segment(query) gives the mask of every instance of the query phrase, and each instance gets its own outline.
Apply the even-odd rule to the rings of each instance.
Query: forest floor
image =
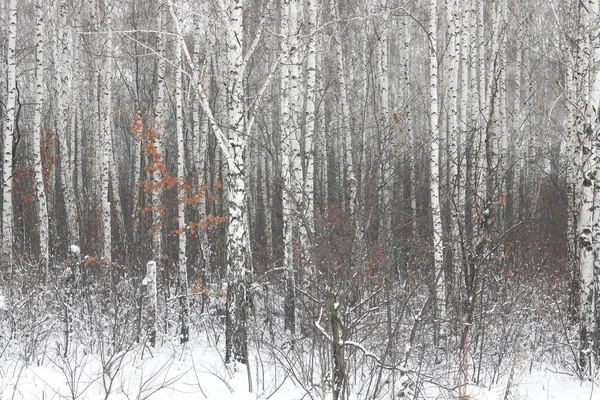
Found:
[[[153,349],[136,344],[121,352],[102,355],[86,353],[80,348],[71,350],[67,357],[57,354],[58,347],[48,344],[44,352],[38,354],[33,362],[26,363],[6,352],[0,361],[0,396],[2,400],[100,399],[133,400],[193,399],[228,400],[268,399],[272,400],[329,399],[332,394],[326,393],[316,381],[312,389],[300,384],[295,373],[276,361],[277,356],[253,349],[249,372],[245,367],[239,368],[224,365],[222,355],[223,340],[222,336],[206,334],[195,338],[184,346],[164,340],[160,347]],[[495,400],[527,399],[532,400],[577,400],[600,399],[600,389],[598,382],[582,381],[573,374],[547,365],[534,364],[522,365],[513,364],[511,374],[497,383],[478,386],[472,385],[467,388],[468,399]],[[457,398],[459,392],[442,390],[435,384],[423,385],[418,398],[427,399],[442,399]],[[362,399],[361,395],[350,389],[350,399]]]

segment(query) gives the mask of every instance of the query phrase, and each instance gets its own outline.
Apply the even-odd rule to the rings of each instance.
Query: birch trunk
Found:
[[[236,361],[246,365],[248,359],[246,322],[248,301],[247,292],[247,283],[250,272],[250,250],[248,241],[246,199],[246,179],[243,152],[246,145],[246,140],[244,134],[244,110],[243,106],[244,94],[243,82],[245,65],[242,45],[244,41],[243,16],[244,0],[230,0],[228,12],[227,47],[228,84],[227,91],[229,101],[228,118],[228,145],[226,153],[229,167],[227,179],[229,219],[227,237],[229,282],[228,287],[226,329],[226,362]]]
[[[112,39],[110,11],[106,8],[104,11],[104,22],[105,26],[109,31],[106,36],[105,49],[106,53],[103,63],[103,68],[101,80],[101,94],[102,98],[101,109],[102,128],[101,145],[101,160],[100,164],[101,176],[100,183],[102,234],[102,241],[103,245],[101,255],[110,267],[112,260],[111,244],[112,240],[111,219],[111,206],[109,196],[110,174],[110,166],[112,155],[112,129],[111,125],[112,91],[111,85],[112,79]]]
[[[465,149],[466,167],[465,188],[465,221],[464,225],[465,247],[466,254],[462,256],[467,259],[473,250],[473,242],[476,232],[474,220],[474,213],[476,201],[477,176],[478,174],[477,161],[479,153],[479,143],[478,126],[480,109],[479,108],[479,92],[477,71],[478,69],[478,56],[477,58],[478,45],[477,40],[478,4],[478,0],[470,0],[469,48],[470,52],[469,64],[470,82],[470,94],[469,115],[468,120],[470,125],[467,128],[471,130],[465,135],[467,142]]]
[[[581,202],[579,225],[579,250],[581,290],[580,301],[580,319],[581,323],[580,334],[580,364],[583,369],[590,367],[591,357],[591,346],[595,330],[594,323],[594,301],[593,297],[594,291],[594,250],[592,232],[594,216],[594,172],[596,168],[593,151],[593,129],[591,124],[586,123],[583,133],[582,151],[584,157]]]
[[[577,321],[579,310],[579,291],[578,287],[579,277],[578,230],[578,225],[581,196],[581,189],[578,184],[578,175],[582,168],[581,149],[577,135],[576,114],[577,116],[577,94],[575,82],[575,70],[576,66],[574,57],[571,54],[567,66],[565,88],[567,100],[567,134],[565,148],[565,156],[567,168],[567,198],[569,210],[567,221],[567,243],[568,259],[570,264],[571,280],[571,284],[569,304],[569,310],[571,321]]]
[[[282,17],[281,30],[284,38],[282,45],[282,51],[286,58],[282,73],[280,102],[281,110],[281,165],[283,186],[282,195],[283,233],[284,254],[283,265],[285,272],[284,329],[293,334],[295,330],[295,297],[294,252],[294,235],[296,215],[296,196],[295,179],[292,165],[294,156],[294,139],[297,115],[295,113],[295,107],[291,104],[298,99],[293,98],[292,92],[296,92],[293,88],[293,65],[295,58],[294,53],[298,51],[294,44],[293,38],[295,26],[293,18],[295,4],[293,0],[284,0],[282,6]]]
[[[403,80],[403,86],[406,96],[406,103],[405,107],[406,119],[406,131],[408,138],[409,153],[407,158],[409,182],[408,186],[410,189],[410,197],[407,202],[409,204],[410,230],[410,237],[415,237],[417,230],[417,223],[416,190],[412,183],[416,181],[415,169],[416,157],[415,152],[417,147],[413,129],[413,117],[411,103],[411,79],[410,75],[411,71],[411,44],[408,24],[403,21],[403,31],[404,35],[403,46],[403,54],[404,58],[402,78]]]
[[[457,181],[457,186],[456,207],[460,216],[464,215],[465,200],[464,195],[465,175],[465,150],[464,148],[465,140],[469,127],[469,96],[471,96],[470,90],[469,71],[471,52],[469,47],[470,43],[470,27],[469,23],[470,11],[469,1],[465,1],[461,3],[461,13],[460,48],[460,84],[461,88],[460,103],[460,114],[459,129],[457,133],[457,164],[458,168]],[[457,230],[461,231],[462,218],[459,218]]]
[[[80,36],[78,31],[74,30],[71,34],[70,43],[71,48],[70,55],[71,69],[70,67],[71,82],[67,108],[69,113],[69,118],[70,124],[69,128],[70,136],[69,135],[70,142],[69,147],[71,148],[69,161],[73,174],[72,180],[75,206],[76,210],[82,203],[80,200],[82,192],[81,182],[78,175],[78,166],[81,153],[78,154],[78,136],[80,136],[79,127],[77,118],[81,102],[80,95],[80,89],[83,85],[80,73],[81,68],[80,63],[81,46],[80,41]],[[82,26],[80,16],[76,15],[73,19],[74,26],[78,27]]]
[[[319,197],[315,196],[315,201],[314,208],[322,211],[324,202],[327,197],[328,177],[327,152],[326,123],[327,125],[323,105],[316,111],[315,122],[315,139],[314,143],[315,155],[315,169],[319,172],[317,173],[320,191],[318,193]],[[318,35],[316,45],[315,66],[316,72],[316,99],[323,99],[325,91],[325,75],[322,67],[323,63],[323,37]],[[316,218],[315,225],[316,232],[320,232],[322,227],[323,218]],[[318,205],[316,201],[317,197],[322,200]],[[315,211],[315,217],[322,214]]]
[[[508,139],[507,92],[507,63],[508,9],[507,0],[500,0],[500,6],[501,10],[500,15],[500,35],[499,62],[499,69],[500,73],[499,82],[499,116],[500,120],[499,143],[499,158],[503,163],[500,173],[504,174],[507,168],[506,161],[506,157],[508,154]]]
[[[319,7],[316,0],[308,0],[307,6],[308,22],[308,30],[309,34],[306,58],[306,73],[305,77],[306,99],[305,113],[306,119],[306,129],[304,139],[304,165],[305,169],[304,194],[304,229],[310,233],[314,232],[314,178],[315,162],[314,139],[316,128],[316,79],[317,71],[316,67],[317,35],[317,16]],[[307,243],[308,238],[301,239],[302,243]],[[301,233],[302,236],[307,233]]]
[[[144,329],[149,345],[153,347],[156,345],[157,325],[157,318],[158,314],[157,309],[158,305],[157,292],[157,265],[155,261],[149,261],[146,266],[146,276],[142,282],[143,287],[145,287],[145,303],[143,319],[144,318]]]
[[[378,117],[380,141],[380,158],[382,198],[380,213],[383,221],[380,224],[380,239],[382,244],[382,248],[388,248],[387,243],[384,241],[391,239],[389,234],[391,229],[391,214],[392,191],[394,180],[394,167],[392,160],[394,156],[393,135],[390,125],[389,116],[390,118],[390,97],[388,43],[388,33],[390,21],[387,0],[383,0],[381,5],[382,9],[381,28],[377,45],[377,52],[378,80],[379,86],[381,111]],[[362,225],[363,221],[357,221],[357,223]]]
[[[69,113],[68,106],[70,90],[72,90],[71,83],[71,75],[68,68],[71,55],[69,46],[71,41],[67,21],[67,4],[66,0],[61,0],[59,4],[58,32],[60,39],[55,42],[55,60],[56,78],[58,83],[57,88],[57,114],[56,121],[60,152],[60,172],[61,186],[63,191],[67,223],[67,233],[69,244],[79,245],[78,219],[73,182],[74,175],[73,166],[70,161],[70,151],[75,149],[69,149],[69,134],[68,129]]]
[[[83,111],[78,107],[74,107],[76,110],[75,115],[73,118],[76,128],[74,132],[75,138],[75,150],[76,156],[74,161],[76,196],[76,200],[78,207],[79,215],[83,216],[85,208],[84,199],[87,199],[86,192],[87,194],[87,189],[83,179],[83,160],[85,152],[83,148],[83,131],[82,127],[83,115]]]
[[[244,0],[228,0],[225,12],[224,23],[227,34],[227,96],[228,100],[227,127],[226,136],[217,121],[208,101],[207,95],[197,74],[192,71],[192,77],[201,106],[205,112],[228,168],[226,184],[228,206],[227,249],[227,275],[228,279],[226,323],[226,363],[235,362],[247,365],[248,355],[247,329],[246,325],[247,317],[248,295],[247,291],[251,272],[250,248],[247,224],[246,194],[246,178],[244,156],[248,138],[245,133],[252,131],[246,124],[246,114],[244,108],[244,72],[249,60],[249,56],[255,47],[251,47],[245,58],[243,49],[244,41],[243,16]],[[182,46],[188,62],[194,64],[186,46]],[[176,23],[178,35],[182,35],[180,25]],[[271,81],[267,80],[264,87]],[[174,10],[170,7],[172,15]]]
[[[487,71],[485,59],[485,41],[484,18],[484,0],[475,0],[477,7],[478,62],[479,78],[479,110],[477,124],[479,134],[477,140],[478,144],[476,152],[477,158],[477,171],[475,177],[477,198],[482,199],[486,199],[487,195],[486,190],[487,172],[485,152],[486,135],[486,131],[485,127],[487,122],[489,106],[488,101],[488,89],[486,85],[486,81]],[[481,212],[485,206],[480,204]]]
[[[16,45],[17,23],[17,0],[10,0],[8,7],[9,19],[7,55],[7,97],[5,105],[5,117],[3,135],[3,146],[4,150],[3,165],[3,199],[2,222],[2,260],[7,272],[12,260],[13,232],[13,219],[12,190],[13,174],[12,176],[13,158],[12,148],[15,124],[15,106],[17,93],[16,80],[16,61],[15,57]]]
[[[597,180],[599,163],[600,143],[597,136],[600,129],[597,110],[600,106],[600,71],[597,66],[600,56],[599,30],[596,26],[598,22],[598,3],[594,0],[589,0],[587,9],[584,13],[584,31],[586,35],[582,48],[583,54],[587,56],[587,72],[589,85],[589,94],[585,110],[585,122],[583,128],[583,137],[581,137],[583,160],[583,174],[579,229],[581,294],[580,335],[580,367],[586,373],[591,374],[594,360],[593,355],[593,349],[596,339],[597,330],[596,321],[596,307],[595,290],[597,286],[599,263],[598,258],[600,243],[600,184]]]
[[[35,109],[32,140],[33,144],[34,169],[36,186],[36,193],[38,208],[39,240],[41,260],[44,268],[45,282],[48,283],[49,251],[49,243],[48,212],[43,174],[41,154],[41,142],[40,138],[44,96],[44,29],[45,25],[43,0],[38,0],[36,6],[36,58]]]
[[[185,183],[185,144],[183,128],[183,106],[182,83],[182,38],[177,37],[176,41],[175,58],[176,62],[175,93],[176,117],[177,149],[177,167],[178,189],[177,213],[178,229],[178,246],[179,292],[181,307],[180,336],[181,343],[186,343],[189,339],[189,312],[188,283],[186,249],[187,229],[185,217],[186,198]]]
[[[439,143],[440,139],[439,128],[438,93],[438,72],[437,49],[437,0],[430,0],[429,7],[429,20],[428,35],[430,55],[430,68],[429,72],[430,82],[430,125],[431,129],[430,156],[430,193],[432,214],[433,240],[434,279],[436,298],[436,322],[437,327],[435,341],[436,345],[441,345],[440,340],[443,340],[444,332],[443,326],[446,316],[446,296],[443,257],[442,227],[439,184],[440,176],[439,153]]]
[[[133,172],[133,179],[130,186],[132,194],[132,209],[131,213],[132,229],[132,240],[133,246],[137,247],[139,238],[140,208],[140,191],[139,184],[141,181],[141,160],[142,148],[141,133],[144,128],[144,124],[139,113],[135,118],[134,123],[137,129],[132,132],[134,141]]]
[[[165,77],[166,73],[165,50],[165,39],[160,31],[157,36],[157,95],[154,118],[155,122],[154,133],[151,141],[154,152],[154,159],[150,161],[153,165],[152,172],[153,189],[152,192],[152,226],[151,230],[153,258],[158,264],[162,263],[163,255],[162,230],[162,170],[160,166],[163,162],[162,157],[162,138],[166,121]],[[160,0],[157,18],[157,25],[163,30],[165,23],[164,16],[165,12],[163,0]]]
[[[448,102],[447,120],[448,128],[448,157],[450,186],[449,189],[451,199],[450,206],[450,224],[451,238],[450,243],[459,244],[459,230],[458,225],[460,221],[459,195],[460,191],[459,162],[460,158],[459,151],[459,147],[458,104],[458,88],[459,68],[462,55],[461,48],[462,37],[460,29],[459,6],[455,0],[446,1],[447,20],[448,56],[444,58],[444,74],[448,81],[446,98]],[[456,245],[451,245],[454,262],[459,258],[459,247]],[[462,86],[460,90],[465,90]]]

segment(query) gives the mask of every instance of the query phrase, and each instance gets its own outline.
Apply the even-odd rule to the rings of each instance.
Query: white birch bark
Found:
[[[320,184],[319,194],[322,199],[326,199],[328,183],[327,147],[326,130],[326,120],[323,105],[316,112],[314,149],[315,155],[315,168],[318,172],[318,181]],[[324,71],[322,67],[323,63],[323,40],[322,36],[318,36],[316,46],[317,47],[315,60],[316,70],[316,99],[323,99],[325,91]],[[316,222],[322,222],[322,218],[315,219],[315,227],[318,232],[323,225],[317,226]],[[314,207],[317,208],[316,202]],[[315,213],[315,216],[319,214]]]
[[[581,149],[577,132],[577,105],[578,97],[576,85],[576,60],[571,49],[564,49],[569,56],[566,68],[565,90],[567,109],[565,148],[565,162],[567,166],[567,197],[568,205],[567,230],[567,247],[571,282],[569,302],[569,315],[572,320],[576,320],[579,312],[579,291],[578,293],[579,271],[578,225],[581,197],[581,188],[579,184],[579,174],[582,169]],[[520,168],[517,177],[518,180],[521,174]]]
[[[227,106],[227,136],[217,122],[202,84],[197,75],[192,70],[192,77],[201,106],[206,114],[228,168],[226,187],[229,213],[227,232],[228,266],[227,270],[228,282],[226,325],[226,362],[247,363],[247,331],[246,327],[248,299],[247,290],[251,272],[250,248],[247,225],[246,192],[246,177],[244,155],[248,139],[246,134],[250,132],[256,115],[251,115],[247,122],[244,108],[244,73],[254,49],[258,46],[261,32],[264,27],[264,19],[259,25],[259,30],[248,50],[244,53],[244,26],[243,22],[244,0],[231,0],[219,3],[224,9],[224,30],[227,34]],[[267,76],[259,94],[259,100],[275,74],[275,70],[271,70]],[[182,47],[189,64],[193,62],[187,47]],[[182,34],[181,27],[176,23],[178,36]],[[172,15],[174,9],[169,1]]]
[[[471,96],[470,90],[469,69],[471,53],[469,48],[470,42],[470,31],[469,26],[470,8],[468,0],[461,2],[461,21],[462,23],[460,31],[460,85],[461,89],[460,100],[460,115],[459,128],[457,134],[457,166],[458,170],[456,188],[457,192],[456,199],[456,206],[459,216],[464,215],[465,201],[465,194],[464,190],[465,186],[465,139],[469,126],[469,96]],[[457,225],[462,223],[462,217],[460,217]],[[460,232],[461,227],[457,227]]]
[[[406,104],[405,108],[406,118],[406,131],[408,139],[409,152],[408,155],[409,182],[412,187],[410,195],[410,205],[411,236],[415,236],[417,231],[416,196],[416,189],[413,184],[416,180],[415,168],[416,160],[416,142],[413,129],[413,117],[411,103],[411,70],[410,66],[411,54],[411,47],[410,32],[408,24],[403,20],[403,31],[404,36],[403,45],[403,52],[404,62],[402,67],[403,71],[402,76],[403,82],[403,86],[406,96]]]
[[[303,193],[304,183],[303,156],[301,147],[302,131],[302,122],[301,120],[303,108],[302,101],[302,83],[301,52],[300,54],[301,44],[299,38],[302,20],[302,12],[301,5],[304,3],[300,0],[290,0],[290,21],[289,28],[291,49],[290,58],[290,109],[293,114],[292,122],[291,141],[291,168],[293,184],[292,188],[294,192],[293,198],[295,211],[293,215],[295,230],[297,231],[303,250],[300,256],[297,264],[302,267],[301,261],[308,253],[304,251],[308,245],[308,233],[302,221],[305,217],[304,191]],[[292,268],[288,282],[290,286],[290,294],[293,293],[295,310],[295,273]]]
[[[15,107],[17,91],[16,84],[16,61],[15,57],[16,45],[17,23],[17,0],[10,0],[8,7],[9,19],[7,54],[7,97],[5,105],[6,109],[5,115],[3,135],[3,179],[2,183],[3,187],[2,222],[2,258],[6,269],[12,261],[13,229],[12,185],[13,179],[12,171],[13,157],[12,151],[15,122]]]
[[[82,155],[77,146],[78,144],[77,140],[81,133],[77,118],[81,103],[80,94],[80,88],[84,87],[81,77],[81,67],[80,63],[81,45],[81,38],[78,31],[74,30],[71,35],[70,41],[71,47],[71,66],[70,70],[71,78],[71,85],[68,100],[68,108],[70,124],[69,126],[70,138],[70,155],[69,162],[73,171],[73,179],[72,177],[75,208],[83,203],[80,201],[83,190],[81,186],[81,180],[79,180],[78,171],[79,161]],[[74,27],[78,27],[82,26],[80,15],[76,14],[73,18]]]
[[[304,165],[305,169],[304,194],[304,229],[310,232],[314,232],[314,178],[315,162],[314,139],[316,128],[316,80],[317,72],[316,68],[317,34],[317,18],[319,6],[316,0],[308,0],[307,4],[308,24],[308,29],[309,35],[306,53],[306,72],[305,77],[306,99],[305,113],[306,119],[306,127],[304,139]],[[300,239],[305,243],[309,239]]]
[[[579,140],[582,144],[583,165],[581,178],[581,205],[579,217],[580,287],[581,292],[580,325],[580,366],[584,371],[591,372],[592,362],[592,344],[596,333],[594,288],[595,250],[594,240],[598,230],[597,222],[598,214],[595,210],[596,205],[595,196],[597,161],[596,133],[599,125],[598,121],[597,110],[600,103],[600,75],[595,64],[596,60],[600,60],[597,47],[596,30],[592,28],[592,18],[596,18],[598,11],[596,1],[590,0],[588,4],[588,8],[584,13],[584,41],[580,44],[583,55],[582,60],[586,61],[583,78],[588,80],[583,82],[584,87],[589,83],[589,95],[585,109],[585,120]]]
[[[112,261],[112,252],[111,205],[109,197],[110,173],[110,166],[112,159],[112,132],[111,122],[112,113],[111,111],[112,105],[112,28],[110,12],[107,7],[104,11],[104,24],[108,31],[104,45],[105,56],[103,62],[101,81],[101,94],[102,100],[101,104],[102,134],[101,139],[100,172],[101,176],[100,181],[100,199],[102,228],[102,250],[101,257],[110,265]]]
[[[162,163],[162,137],[165,129],[166,117],[165,79],[166,71],[165,50],[165,37],[160,31],[157,35],[157,97],[155,106],[154,121],[155,125],[152,140],[152,146],[154,150],[153,170],[152,175],[153,186],[152,195],[152,229],[151,227],[153,259],[160,264],[163,258],[162,229],[162,170],[158,164]],[[164,15],[166,11],[164,1],[159,1],[159,9],[157,15],[157,25],[163,30],[165,24]]]
[[[157,325],[158,308],[157,283],[157,265],[155,261],[149,261],[146,266],[146,276],[142,282],[142,284],[146,289],[146,303],[144,319],[145,323],[144,324],[145,332],[149,345],[153,347],[156,345]]]
[[[505,161],[508,154],[508,139],[507,92],[507,50],[508,42],[507,38],[508,34],[508,7],[507,0],[500,0],[500,6],[501,10],[500,17],[501,19],[499,23],[500,27],[500,33],[499,64],[499,70],[500,72],[498,93],[499,103],[499,115],[500,123],[499,140],[499,158],[504,161],[500,173],[503,174],[506,170],[507,166]]]
[[[470,52],[469,64],[470,84],[469,92],[470,96],[469,113],[468,122],[470,125],[471,133],[465,136],[468,141],[465,147],[470,151],[465,155],[469,176],[465,180],[465,227],[464,231],[466,242],[466,251],[469,255],[473,253],[473,239],[476,237],[477,231],[475,220],[475,208],[477,200],[477,193],[478,175],[480,171],[478,167],[478,158],[480,155],[480,137],[478,132],[480,116],[479,100],[478,59],[478,38],[477,34],[478,12],[478,0],[470,0],[469,48]]]
[[[283,0],[282,9],[281,32],[284,37],[282,44],[282,52],[285,56],[281,79],[281,92],[280,101],[282,126],[281,127],[281,173],[283,185],[282,196],[283,231],[283,241],[284,249],[283,266],[285,273],[284,328],[293,334],[295,330],[295,287],[293,245],[296,215],[296,200],[295,177],[293,172],[292,161],[294,154],[293,144],[297,117],[292,104],[293,100],[293,67],[294,57],[293,53],[298,51],[293,45],[294,26],[292,10],[295,6],[293,0]]]
[[[469,8],[469,34],[469,51],[470,55],[469,59],[470,93],[470,102],[469,109],[470,113],[469,120],[472,129],[476,129],[479,112],[479,101],[478,78],[477,74],[478,68],[478,38],[477,34],[478,12],[478,0],[470,0]],[[476,150],[476,145],[473,149]],[[475,135],[473,138],[477,139]]]
[[[61,0],[58,5],[57,33],[61,39],[55,41],[55,64],[57,84],[57,113],[56,122],[60,153],[61,186],[63,191],[67,222],[67,238],[70,245],[79,245],[78,219],[73,182],[74,175],[73,166],[70,161],[71,156],[70,151],[75,149],[69,149],[69,139],[68,122],[70,118],[68,106],[69,106],[70,91],[72,90],[71,81],[72,77],[68,68],[71,55],[70,47],[71,39],[69,34],[70,30],[67,21],[67,4],[66,0]]]
[[[478,90],[479,98],[479,110],[477,124],[478,132],[477,161],[477,171],[475,175],[477,198],[482,199],[487,199],[486,187],[487,175],[486,154],[486,131],[485,127],[487,122],[489,106],[488,103],[488,89],[486,85],[486,81],[487,71],[485,59],[485,48],[484,9],[484,0],[476,0],[477,10],[478,63],[479,77],[479,86]],[[482,211],[485,207],[480,205]]]
[[[585,116],[581,129],[578,133],[583,158],[582,168],[580,176],[581,198],[578,229],[579,243],[580,305],[580,329],[579,358],[580,368],[586,372],[591,372],[592,354],[592,344],[595,333],[594,265],[595,261],[595,219],[595,183],[597,164],[597,149],[594,131],[597,125],[597,116],[594,108],[599,104],[600,96],[600,89],[597,85],[600,81],[594,72],[595,68],[594,64],[596,52],[592,52],[593,41],[592,37],[591,20],[595,2],[590,0],[587,5],[588,9],[583,11],[583,26],[584,38],[579,42],[580,61],[582,65],[577,77],[581,83],[582,88],[589,88],[584,91],[580,105],[585,105]]]
[[[140,218],[140,198],[139,194],[140,190],[139,185],[141,181],[141,161],[142,147],[141,133],[144,128],[144,124],[140,115],[138,113],[134,119],[135,128],[131,129],[134,143],[133,142],[134,149],[133,162],[132,181],[130,185],[132,196],[132,209],[131,213],[132,229],[132,242],[136,247],[139,238],[138,233]]]
[[[490,191],[490,183],[496,180],[498,176],[499,158],[501,131],[501,114],[502,110],[501,103],[502,98],[501,89],[501,75],[500,71],[501,65],[501,28],[502,6],[500,1],[495,2],[491,15],[492,19],[491,23],[493,31],[490,43],[490,55],[488,81],[488,93],[487,98],[491,101],[489,118],[491,121],[491,128],[486,139],[488,142],[488,155],[489,161],[487,167],[488,178],[487,199],[491,199],[493,195]]]
[[[243,81],[245,65],[243,55],[243,0],[230,0],[227,44],[229,113],[228,114],[228,139],[230,151],[228,155],[229,160],[228,182],[229,222],[227,238],[228,244],[228,259],[229,281],[228,296],[226,352],[226,362],[236,361],[246,365],[248,357],[246,325],[247,291],[247,282],[250,271],[250,252],[246,220],[246,187],[243,151],[246,145],[246,141],[243,135],[244,129],[244,112],[243,108],[244,92]]]
[[[394,180],[394,167],[392,160],[395,156],[394,135],[391,130],[390,111],[390,90],[388,45],[388,32],[390,29],[390,13],[388,9],[388,2],[385,0],[381,2],[382,9],[381,25],[377,53],[378,75],[380,95],[381,112],[379,115],[379,124],[381,141],[380,158],[382,196],[381,207],[382,222],[380,225],[380,239],[383,241],[390,239],[391,223],[392,211],[391,213],[392,191]],[[389,247],[382,242],[384,248]],[[362,224],[362,221],[356,223]]]
[[[445,92],[446,106],[447,110],[446,115],[448,128],[449,146],[448,150],[450,161],[450,177],[452,182],[456,181],[457,169],[456,161],[457,145],[456,134],[458,127],[458,73],[460,50],[460,42],[458,24],[458,16],[456,0],[446,0],[446,35],[447,47],[446,54],[443,61],[443,75],[446,88]]]
[[[83,131],[82,126],[83,116],[82,118],[83,111],[76,105],[73,120],[76,127],[74,131],[75,141],[75,154],[76,156],[74,160],[75,180],[75,188],[77,204],[80,211],[84,209],[84,199],[87,198],[86,193],[87,191],[83,179],[83,160],[85,156],[85,152],[83,150]]]
[[[460,185],[459,170],[459,144],[458,107],[458,88],[459,68],[462,55],[461,49],[462,37],[460,28],[459,5],[455,0],[446,0],[446,12],[447,24],[446,33],[448,41],[447,57],[444,58],[444,76],[447,80],[446,98],[448,102],[447,109],[448,139],[448,157],[450,185],[449,191],[451,199],[450,210],[451,214],[450,229],[452,236],[451,243],[458,244],[458,239],[459,231],[458,226],[460,217],[459,200]],[[457,244],[452,247],[455,260],[459,257]]]
[[[180,336],[181,343],[186,343],[189,339],[189,312],[188,283],[186,251],[187,229],[185,213],[186,203],[185,176],[185,141],[183,129],[182,57],[182,40],[184,39],[177,36],[175,54],[176,65],[175,88],[176,123],[177,145],[177,168],[178,190],[177,212],[178,230],[178,248],[179,292],[181,307]]]
[[[38,206],[38,213],[40,257],[44,267],[46,283],[48,278],[49,248],[49,243],[48,212],[43,174],[41,154],[41,127],[44,96],[44,31],[45,25],[43,0],[38,0],[36,6],[36,50],[35,109],[32,140],[33,148],[34,168],[36,187],[36,195]]]
[[[437,345],[444,334],[443,324],[446,317],[446,300],[445,281],[443,263],[443,255],[442,228],[439,185],[440,176],[439,153],[439,143],[440,139],[439,126],[438,93],[438,71],[437,48],[437,0],[429,0],[429,16],[428,37],[430,54],[429,58],[430,96],[430,125],[431,129],[430,156],[430,191],[433,231],[433,244],[434,276],[436,299],[437,338],[435,338]]]
[[[581,323],[580,334],[581,367],[586,368],[590,366],[591,344],[595,329],[594,322],[594,247],[593,238],[594,204],[594,172],[596,168],[593,151],[593,127],[586,123],[583,134],[583,154],[584,158],[581,203],[579,225],[579,249],[580,271],[581,298],[580,319]]]
[[[568,226],[567,231],[567,237],[569,258],[573,263],[577,258],[577,224],[579,208],[579,199],[580,189],[577,184],[578,176],[581,166],[580,154],[581,154],[578,143],[576,124],[576,106],[577,98],[575,83],[574,59],[571,56],[567,64],[565,84],[565,90],[567,109],[567,113],[565,147],[565,160],[567,167],[567,193],[569,204],[569,215],[567,221]]]

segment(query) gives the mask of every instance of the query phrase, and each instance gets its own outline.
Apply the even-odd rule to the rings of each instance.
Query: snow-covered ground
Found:
[[[515,374],[510,385],[508,385],[508,380],[489,387],[479,387],[471,386],[469,391],[470,399],[477,400],[494,400],[498,399],[507,400],[579,400],[600,399],[600,388],[597,383],[593,384],[589,381],[583,381],[570,374],[560,371],[553,370],[548,367],[539,367],[538,369],[534,369],[530,374],[528,370],[524,372]]]
[[[49,350],[30,365],[5,356],[0,363],[0,387],[2,400],[68,399],[163,400],[171,399],[182,400],[194,399],[232,400],[267,399],[273,400],[318,399],[331,398],[330,394],[317,387],[308,393],[294,378],[290,371],[279,364],[268,354],[257,354],[255,348],[249,369],[224,366],[221,351],[222,343],[215,346],[208,336],[199,336],[184,346],[167,342],[162,344],[160,348],[152,349],[137,345],[131,347],[128,351],[112,355],[112,359],[84,353],[81,349],[72,351],[66,359]],[[600,399],[600,388],[589,381],[581,381],[572,374],[541,365],[534,365],[530,374],[528,366],[515,366],[512,380],[508,377],[496,384],[485,386],[472,386],[468,388],[469,399],[494,400],[528,399],[533,400],[577,400]],[[420,398],[443,399],[458,397],[458,392],[447,393],[431,385],[421,392]],[[360,395],[350,393],[351,399],[363,399]]]
[[[137,345],[127,352],[114,355],[112,360],[93,355],[83,355],[80,351],[72,352],[68,358],[49,354],[37,365],[27,365],[13,360],[3,361],[2,366],[0,384],[3,399],[27,400],[40,399],[103,399],[107,397],[114,400],[141,399],[161,400],[166,399],[189,400],[204,399],[252,399],[256,398],[287,399],[300,398],[293,384],[274,368],[262,366],[251,369],[252,393],[248,386],[248,372],[245,368],[236,370],[235,366],[225,367],[220,354],[205,340],[197,339],[184,346],[166,344],[156,350]],[[253,362],[250,367],[257,365]]]

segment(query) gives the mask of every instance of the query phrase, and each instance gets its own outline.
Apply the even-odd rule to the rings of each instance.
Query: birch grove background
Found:
[[[116,377],[135,348],[145,357],[164,347],[205,338],[231,372],[248,371],[248,390],[268,399],[251,365],[260,355],[294,385],[298,398],[357,399],[433,398],[431,387],[443,398],[475,398],[471,388],[502,383],[504,399],[509,399],[514,375],[539,363],[591,382],[597,377],[600,343],[600,83],[600,0],[435,0],[8,0],[0,2],[0,116],[2,120],[2,202],[0,254],[0,358],[76,371],[78,355],[99,355],[103,365],[95,384],[106,399],[116,391]],[[73,384],[69,393],[55,392],[60,398],[78,398]]]

